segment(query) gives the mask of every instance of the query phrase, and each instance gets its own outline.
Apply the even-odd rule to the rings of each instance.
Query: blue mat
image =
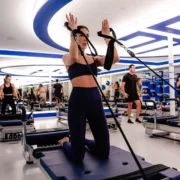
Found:
[[[49,175],[53,180],[76,180],[97,180],[109,178],[118,176],[123,174],[127,174],[138,170],[138,168],[130,153],[119,148],[112,146],[111,149],[109,159],[105,160],[100,159],[94,156],[88,152],[86,152],[85,157],[82,164],[76,164],[71,161],[65,154],[65,153],[62,149],[42,152],[42,156],[40,159],[40,163],[44,169]],[[169,177],[173,180],[180,179],[180,173],[172,169],[169,169],[165,170],[160,172],[162,173],[158,173],[163,177]],[[143,158],[139,156],[137,156],[143,168],[149,167],[152,165],[149,163],[145,162]]]
[[[178,118],[178,116],[174,116],[172,115],[170,116],[165,116],[157,117],[157,123],[160,124],[166,124],[167,120],[176,119]],[[154,122],[154,117],[152,116],[146,116],[148,117],[144,117],[143,119],[148,121],[149,122],[155,123]]]
[[[53,144],[57,144],[58,140],[59,140],[64,137],[69,136],[69,130],[65,129],[61,129],[57,128],[58,129],[52,128],[54,129],[40,130],[35,130],[29,133],[27,133],[26,138],[27,144],[32,145],[38,145]]]
[[[21,112],[17,112],[16,114],[8,113],[7,113],[4,115],[0,115],[0,121],[9,120],[21,120]]]
[[[170,107],[166,107],[162,108],[162,111],[165,112],[170,112]],[[175,111],[178,111],[178,108],[176,106]]]
[[[180,123],[180,119],[176,119],[174,120],[168,120],[167,123],[169,126],[178,127],[180,128],[178,125]]]
[[[21,126],[22,125],[22,121],[20,120],[9,120],[7,121],[0,121],[0,125],[4,127],[7,126]],[[28,125],[35,123],[31,120],[28,120],[27,122],[27,126]]]
[[[112,114],[110,113],[105,113],[105,117],[108,118],[113,118]],[[120,113],[114,113],[115,117],[117,117],[121,115]]]

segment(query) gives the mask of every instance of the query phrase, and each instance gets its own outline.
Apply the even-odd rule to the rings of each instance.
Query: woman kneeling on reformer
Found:
[[[85,152],[85,146],[93,153],[98,156],[102,158],[108,158],[110,149],[109,134],[106,120],[103,107],[101,97],[97,85],[86,64],[82,56],[74,39],[71,34],[71,37],[69,53],[63,56],[63,61],[66,67],[73,86],[72,92],[69,100],[68,121],[70,132],[70,142],[68,136],[58,141],[63,147],[72,160],[79,162],[83,160]],[[104,66],[105,57],[92,57],[84,54],[94,74],[97,76],[97,66]],[[69,13],[69,17],[67,14],[66,16],[69,26],[73,30],[78,29],[84,33],[89,38],[89,31],[87,27],[83,26],[77,26],[77,19],[73,17],[73,15]],[[84,52],[88,45],[85,37],[80,34],[77,34],[77,40],[81,48]],[[85,134],[86,118],[89,122],[90,127],[95,140],[85,139]],[[109,35],[110,31],[109,25],[107,20],[102,21],[102,33],[108,35]],[[119,62],[119,56],[117,52],[116,48],[114,48],[114,56],[113,63]],[[106,44],[109,44],[109,39],[105,39]]]
[[[3,114],[5,114],[6,106],[9,105],[11,106],[12,110],[12,114],[16,114],[16,107],[14,102],[14,98],[15,96],[17,100],[18,98],[16,91],[15,85],[11,83],[11,77],[10,75],[6,75],[4,79],[4,85],[3,83],[0,87],[0,99],[4,100],[3,101],[3,103],[1,109],[1,114],[5,115]]]

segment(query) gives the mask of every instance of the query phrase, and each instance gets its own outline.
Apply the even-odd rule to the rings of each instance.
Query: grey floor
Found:
[[[179,152],[180,147],[180,143],[164,139],[156,139],[150,138],[145,134],[143,124],[127,124],[126,117],[123,117],[122,122],[122,127],[135,153],[145,158],[149,162],[155,164],[161,163],[170,167],[174,167],[180,170],[180,150]],[[35,164],[31,165],[26,165],[24,158],[23,160],[21,142],[20,141],[16,142],[12,142],[0,143],[0,179],[5,180],[42,180],[46,179],[41,171]],[[37,129],[48,128],[62,126],[55,117],[51,118],[35,119],[35,125]],[[111,130],[110,133],[111,141],[111,145],[114,145],[126,150],[128,149],[119,131],[115,132]],[[90,131],[87,131],[87,137],[92,139],[92,135]],[[173,135],[175,138],[180,139],[180,135]],[[66,123],[62,125],[66,127]]]

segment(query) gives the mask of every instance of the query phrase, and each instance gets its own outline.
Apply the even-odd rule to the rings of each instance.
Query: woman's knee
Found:
[[[109,156],[110,151],[110,147],[109,147],[105,149],[103,149],[100,153],[99,151],[99,156],[104,159],[108,158]]]
[[[74,153],[74,158],[73,158],[75,162],[79,163],[83,161],[85,154],[85,152],[77,152],[79,153]]]
[[[128,107],[131,108],[132,108],[133,103],[131,101],[129,104],[128,102]]]
[[[141,108],[141,103],[142,102],[138,101],[137,100],[136,105],[138,108]]]

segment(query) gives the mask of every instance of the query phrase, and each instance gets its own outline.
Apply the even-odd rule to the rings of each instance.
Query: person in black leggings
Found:
[[[119,82],[116,81],[113,87],[113,88],[115,92],[114,93],[114,97],[115,105],[117,103],[116,99],[118,99],[120,94],[119,90],[120,92],[120,87]]]
[[[55,94],[56,103],[56,107],[59,108],[60,106],[60,104],[62,100],[63,91],[63,87],[58,81],[58,79],[56,79],[56,83],[53,87],[53,90]]]
[[[5,80],[4,78],[4,83],[5,84],[1,85],[0,90],[1,88],[0,98],[3,99],[3,103],[1,109],[1,113],[4,114],[5,114],[6,105],[8,104],[10,105],[12,109],[12,113],[15,114],[16,114],[16,109],[13,97],[15,96],[18,99],[16,91],[15,85],[11,83],[11,77],[10,75],[6,75]]]
[[[176,81],[177,89],[178,96],[180,99],[179,95],[180,97],[180,75],[179,75]]]
[[[70,142],[68,136],[58,141],[60,145],[62,145],[66,152],[70,157],[70,158],[76,162],[80,162],[83,160],[85,152],[85,146],[93,153],[101,158],[108,158],[110,149],[109,134],[107,124],[105,117],[101,97],[97,85],[94,80],[84,60],[79,51],[75,41],[71,35],[71,39],[69,53],[63,56],[63,61],[66,67],[73,86],[72,92],[69,100],[68,115],[68,121],[70,132]],[[97,66],[104,66],[105,57],[92,57],[85,54],[85,56],[94,74],[97,76]],[[74,18],[72,14],[68,14],[70,16],[66,15],[69,25],[71,29],[78,29],[82,31],[88,38],[89,35],[89,31],[87,27],[83,26],[77,26],[77,19]],[[93,134],[95,141],[91,140],[85,139],[85,134],[86,118],[88,121]],[[81,34],[77,34],[77,39],[83,51],[87,48],[87,43],[85,38]],[[110,31],[108,21],[104,20],[102,23],[102,33],[109,35]],[[117,52],[116,48],[114,48],[114,59],[113,63],[119,62],[119,56]],[[106,44],[108,44],[110,40],[105,39]]]

